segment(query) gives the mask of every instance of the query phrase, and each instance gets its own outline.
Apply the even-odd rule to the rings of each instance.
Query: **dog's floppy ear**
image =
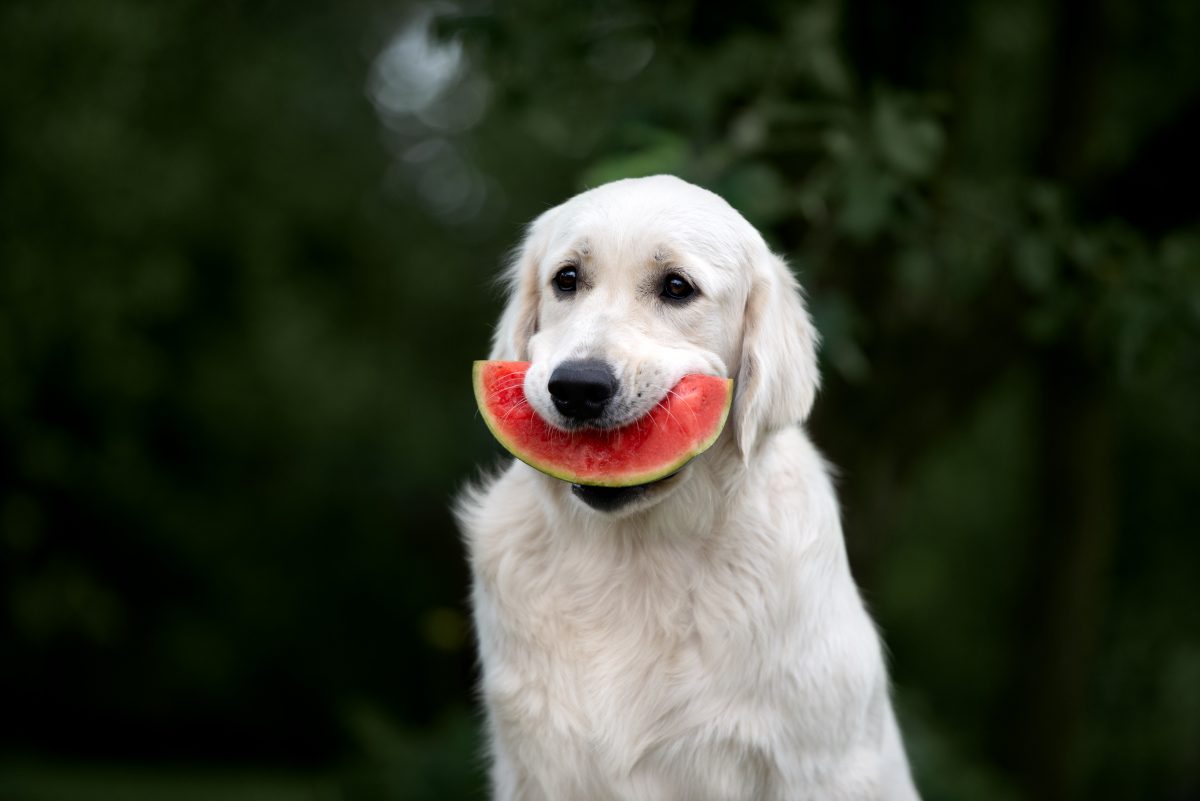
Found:
[[[507,303],[494,332],[489,360],[524,361],[529,360],[528,347],[529,339],[537,332],[539,290],[538,267],[547,250],[549,221],[555,210],[553,209],[538,217],[528,226],[524,240],[513,252],[501,279],[505,286]]]
[[[735,386],[734,424],[737,443],[743,459],[749,460],[756,443],[764,433],[804,420],[810,411],[819,383],[819,376],[816,357],[817,335],[806,309],[799,285],[786,263],[764,246],[755,266],[755,280],[746,302],[741,358]]]

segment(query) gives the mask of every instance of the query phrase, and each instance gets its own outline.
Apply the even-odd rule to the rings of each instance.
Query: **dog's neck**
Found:
[[[710,534],[720,529],[731,510],[749,473],[731,432],[727,432],[706,452],[689,464],[677,487],[672,488],[668,495],[652,506],[625,514],[600,512],[587,508],[571,497],[561,481],[556,488],[560,501],[550,513],[558,515],[566,513],[568,519],[560,521],[583,537],[636,538],[647,540],[701,542]]]

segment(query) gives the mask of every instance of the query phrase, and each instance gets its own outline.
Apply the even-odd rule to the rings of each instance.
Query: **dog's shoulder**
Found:
[[[530,468],[515,460],[508,460],[497,468],[483,472],[459,492],[454,504],[454,511],[473,565],[478,569],[508,553],[517,552],[523,548],[522,541],[546,531],[545,511],[539,500],[538,482],[542,477]]]
[[[823,456],[800,425],[793,425],[775,432],[761,443],[754,459],[746,464],[740,483],[741,490],[735,500],[745,511],[767,516],[773,528],[782,532],[790,532],[799,527],[832,541],[841,541],[840,514],[834,483],[836,472]]]

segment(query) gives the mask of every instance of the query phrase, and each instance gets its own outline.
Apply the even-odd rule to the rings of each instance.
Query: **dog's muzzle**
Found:
[[[567,420],[574,423],[590,422],[601,417],[620,386],[611,366],[599,359],[584,359],[564,362],[553,371],[548,383],[548,390],[556,410]]]

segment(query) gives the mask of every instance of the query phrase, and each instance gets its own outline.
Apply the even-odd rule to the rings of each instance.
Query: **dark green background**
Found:
[[[812,3],[568,2],[460,3],[9,0],[0,5],[0,799],[465,799],[482,797],[463,553],[447,508],[458,486],[500,455],[473,410],[468,364],[483,355],[501,300],[491,278],[527,220],[579,190],[611,178],[670,171],[722,193],[792,259],[823,335],[823,389],[810,430],[839,472],[854,571],[891,647],[897,701],[919,783],[927,799],[1200,799],[1200,204],[1200,5],[1192,0],[918,0],[821,0]]]

